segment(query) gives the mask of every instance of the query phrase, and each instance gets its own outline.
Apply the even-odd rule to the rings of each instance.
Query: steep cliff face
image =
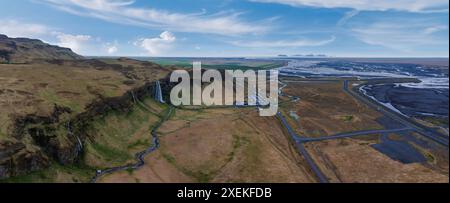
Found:
[[[22,175],[49,167],[55,162],[61,165],[71,165],[81,163],[84,152],[83,146],[87,140],[96,140],[95,135],[88,134],[93,120],[100,118],[112,111],[126,112],[131,110],[135,100],[153,96],[153,82],[166,76],[171,71],[153,63],[123,58],[119,59],[86,59],[74,53],[69,49],[46,44],[39,40],[20,38],[10,38],[4,35],[0,35],[0,80],[5,83],[0,86],[0,105],[1,111],[0,118],[2,122],[7,121],[7,125],[0,125],[0,179]],[[48,73],[52,77],[41,78],[41,71]],[[10,111],[13,107],[18,110]]]
[[[112,111],[127,112],[131,110],[135,100],[142,100],[153,95],[155,85],[152,81],[140,87],[128,91],[120,97],[100,98],[89,105],[86,111],[75,116],[73,119],[67,120],[61,118],[66,114],[71,113],[70,109],[55,105],[53,113],[49,116],[27,115],[16,119],[13,140],[15,141],[3,141],[0,145],[0,179],[24,174],[49,167],[50,160],[53,160],[63,165],[76,164],[83,154],[83,148],[84,142],[88,139],[94,139],[96,138],[88,133],[92,121],[96,118],[101,117]],[[29,150],[24,143],[31,138],[34,150]],[[162,83],[165,89],[169,83],[167,77]]]
[[[47,167],[51,164],[47,156],[38,149],[31,149],[27,148],[24,144],[14,139],[9,140],[5,140],[0,143],[0,178],[10,177],[15,176],[21,175]]]
[[[19,140],[26,140],[26,138],[30,138],[37,147],[50,158],[51,158],[61,164],[72,164],[76,162],[80,153],[81,149],[78,149],[76,137],[72,136],[72,128],[70,123],[59,118],[63,115],[72,113],[70,109],[66,107],[62,107],[55,105],[53,112],[50,116],[38,116],[33,114],[18,118],[16,120],[14,132],[14,137]]]
[[[36,59],[62,59],[69,60],[82,59],[83,57],[75,53],[70,49],[47,44],[39,40],[34,39],[20,38],[10,38],[5,35],[0,35],[0,63],[26,63]]]

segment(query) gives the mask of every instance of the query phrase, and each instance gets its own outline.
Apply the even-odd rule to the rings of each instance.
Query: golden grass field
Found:
[[[286,131],[276,117],[260,117],[256,108],[215,107],[207,108],[194,108],[188,107],[176,108],[172,115],[157,131],[160,141],[160,148],[145,157],[146,165],[136,170],[126,170],[103,176],[97,181],[103,183],[175,183],[208,182],[216,183],[239,182],[261,183],[268,182],[308,183],[317,181],[303,157],[299,155]],[[46,63],[30,65],[0,65],[1,77],[0,82],[1,139],[9,139],[13,116],[31,114],[47,115],[51,113],[54,104],[68,107],[74,111],[69,117],[85,111],[85,106],[100,97],[116,97],[147,82],[162,78],[170,72],[160,67],[148,68],[150,64],[128,59],[100,59],[104,63],[125,67],[126,72],[105,68],[68,63],[60,65]],[[151,143],[150,131],[158,122],[169,107],[167,104],[159,104],[149,97],[136,102],[129,112],[111,111],[92,120],[85,143],[84,154],[80,162],[74,165],[61,165],[53,162],[50,168],[6,180],[5,182],[89,182],[96,170],[119,166],[135,162],[134,154],[146,149]],[[299,136],[317,137],[352,131],[384,128],[374,120],[383,116],[342,91],[342,82],[285,81],[288,85],[283,91],[287,94],[300,97],[300,101],[295,103],[282,95],[280,109]],[[448,168],[442,167],[442,171],[434,170],[422,164],[403,164],[393,160],[370,147],[370,144],[378,143],[379,136],[367,136],[356,139],[344,139],[305,144],[307,150],[331,182],[448,182]],[[30,148],[36,147],[29,139]]]
[[[221,108],[219,109],[195,110],[177,110],[174,116],[160,128],[159,133],[161,137],[161,148],[155,153],[150,155],[145,159],[150,163],[138,170],[131,172],[121,172],[103,177],[100,182],[314,182],[301,158],[291,146],[288,139],[284,134],[276,118],[259,117],[256,109],[245,109]]]
[[[363,104],[362,104],[349,95],[342,91],[343,83],[339,81],[324,82],[295,80],[287,80],[288,86],[283,90],[286,94],[300,96],[300,102],[294,103],[288,102],[281,104],[281,109],[285,115],[289,115],[288,120],[298,134],[307,137],[318,137],[331,135],[344,132],[348,132],[360,130],[375,129],[382,129],[382,127],[374,120],[382,115]]]
[[[405,164],[391,159],[378,151],[369,146],[375,144],[378,140],[344,139],[340,140],[334,140],[311,143],[307,143],[307,149],[311,154],[319,166],[329,179],[333,182],[360,183],[440,183],[448,183],[448,164],[446,171],[434,170],[428,166],[420,163]]]
[[[100,96],[105,97],[115,97],[120,96],[130,89],[141,86],[145,82],[161,78],[168,74],[168,70],[164,70],[160,68],[154,69],[150,67],[147,68],[137,61],[121,59],[123,60],[105,60],[110,64],[120,64],[126,67],[129,67],[129,71],[140,77],[131,84],[126,82],[131,80],[120,72],[110,69],[105,69],[101,67],[96,67],[96,63],[90,64],[83,63],[65,62],[68,64],[53,64],[44,62],[29,64],[0,64],[0,113],[0,139],[11,132],[12,118],[29,114],[49,115],[53,109],[54,104],[70,108],[75,115],[85,110],[85,106]]]

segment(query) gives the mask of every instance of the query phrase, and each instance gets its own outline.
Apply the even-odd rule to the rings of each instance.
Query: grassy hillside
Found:
[[[82,59],[83,57],[73,52],[68,48],[64,48],[47,44],[39,40],[34,39],[20,38],[9,38],[5,35],[0,35],[0,63],[25,63],[30,62],[36,59],[58,59],[73,60]]]
[[[121,58],[122,59],[108,60],[104,61],[91,59],[87,60],[63,60],[59,59],[45,60],[35,60],[31,63],[23,64],[0,64],[0,123],[0,166],[6,166],[0,170],[0,178],[21,175],[48,167],[53,161],[64,165],[76,162],[80,154],[77,144],[79,138],[83,141],[88,138],[84,137],[86,133],[83,129],[91,121],[85,120],[97,114],[92,109],[92,104],[100,104],[110,98],[118,98],[110,101],[113,109],[115,105],[125,102],[123,95],[129,95],[130,91],[168,76],[169,70],[153,63]],[[92,111],[82,117],[85,121],[80,124],[74,122],[88,111]],[[100,144],[96,143],[97,151],[103,150]],[[130,127],[134,127],[135,123],[130,123]],[[145,94],[152,95],[151,91]],[[96,138],[91,136],[88,140]],[[72,133],[69,128],[74,128]],[[147,121],[152,120],[148,116]]]

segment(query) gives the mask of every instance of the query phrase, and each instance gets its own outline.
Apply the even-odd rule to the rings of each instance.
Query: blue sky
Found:
[[[256,56],[275,56],[279,54],[324,54],[332,56],[359,57],[449,57],[448,0],[255,0],[95,0],[1,0],[0,13],[0,33],[13,37],[22,37],[39,38],[46,42],[70,48],[83,55],[110,56],[205,56],[209,57]]]

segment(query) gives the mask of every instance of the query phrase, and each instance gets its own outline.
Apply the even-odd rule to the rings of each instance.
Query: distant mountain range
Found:
[[[64,48],[48,44],[36,39],[20,38],[9,38],[8,36],[0,34],[0,63],[26,63],[36,59],[59,59],[70,60],[83,59],[83,57],[75,53],[69,48]]]
[[[281,54],[277,56],[280,57],[286,57],[303,58],[326,58],[330,57],[330,56],[323,54],[310,54],[304,55],[300,54],[290,55]]]

